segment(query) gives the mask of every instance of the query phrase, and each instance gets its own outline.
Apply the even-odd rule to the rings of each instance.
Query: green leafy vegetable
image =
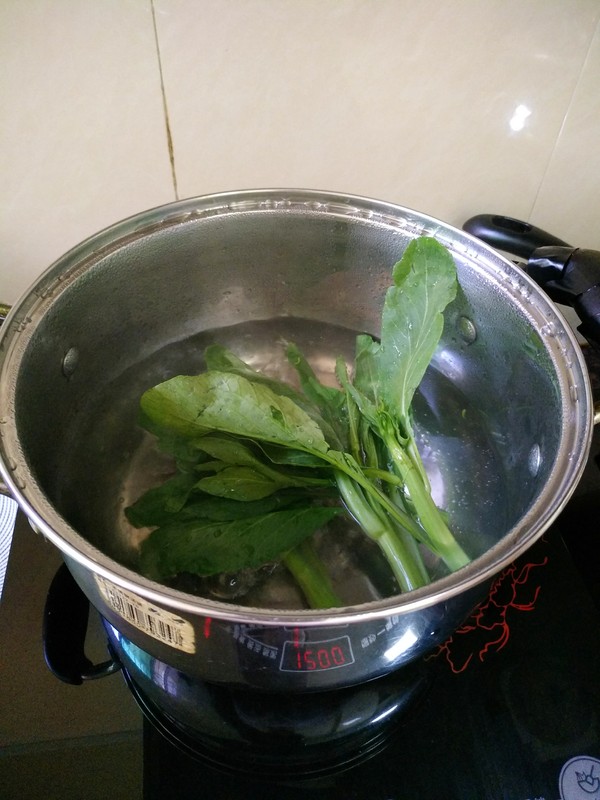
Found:
[[[430,581],[420,549],[426,547],[442,559],[451,571],[469,562],[432,498],[429,483],[415,440],[411,412],[412,400],[439,342],[444,322],[443,311],[456,294],[456,270],[449,252],[433,238],[414,239],[392,271],[393,284],[387,291],[383,308],[380,342],[365,334],[357,337],[353,375],[341,358],[335,367],[339,387],[324,386],[295,344],[288,344],[285,355],[298,374],[299,389],[261,374],[219,344],[208,347],[205,354],[207,370],[198,376],[177,376],[146,391],[141,399],[141,424],[157,437],[157,446],[174,458],[177,473],[161,486],[150,490],[125,512],[133,525],[155,527],[141,547],[141,570],[160,581],[184,572],[208,575],[255,567],[274,560],[284,561],[312,607],[341,605],[309,538],[345,508],[385,556],[401,590],[409,591]],[[331,505],[336,495],[343,505]]]
[[[318,424],[290,398],[277,394],[267,386],[236,374],[209,371],[197,376],[178,376],[147,391],[141,398],[141,408],[145,417],[178,435],[195,439],[216,431],[308,451],[327,452],[328,445]]]
[[[290,551],[316,529],[324,525],[339,513],[341,509],[315,506],[301,509],[288,509],[248,518],[231,521],[217,522],[201,519],[166,525],[152,532],[144,544],[141,562],[142,569],[151,577],[162,578],[186,571],[202,575],[210,575],[222,572],[234,572],[246,567],[257,567],[281,555],[281,536],[285,536]]]
[[[317,487],[330,485],[329,479],[302,475],[289,471],[275,469],[262,461],[243,443],[236,439],[206,436],[198,442],[198,449],[202,450],[220,461],[209,463],[216,474],[200,479],[195,486],[206,493],[223,497],[234,497],[239,500],[249,501],[261,499],[281,489],[296,487]]]

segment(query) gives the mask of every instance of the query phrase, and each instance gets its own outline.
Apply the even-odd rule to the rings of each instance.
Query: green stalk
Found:
[[[394,464],[405,484],[410,499],[420,522],[428,537],[427,545],[440,557],[452,572],[470,563],[470,559],[460,546],[446,524],[440,511],[435,504],[431,495],[423,482],[420,472],[423,467],[419,468],[404,449],[400,446],[393,436],[387,434],[384,440]]]
[[[429,582],[419,557],[415,558],[415,554],[397,534],[396,530],[374,510],[366,498],[360,486],[346,474],[336,470],[335,475],[339,491],[349,511],[366,534],[378,544],[387,559],[399,585],[403,591],[410,591],[424,585]]]
[[[329,577],[309,538],[283,556],[283,562],[294,578],[301,589],[311,609],[342,607],[344,604],[331,586]]]
[[[346,460],[331,457],[328,453],[315,453],[328,462],[334,467],[334,477],[338,483],[338,473],[347,476],[362,488],[370,498],[372,502],[379,506],[416,539],[421,542],[428,543],[427,535],[418,522],[414,520],[403,510],[395,505],[363,472],[358,464],[353,465]]]
[[[416,468],[428,493],[431,493],[431,488],[430,481],[424,466],[413,435],[411,431],[408,436],[408,440],[405,449]]]
[[[391,521],[392,526],[395,528],[396,534],[401,540],[410,556],[413,560],[416,567],[420,570],[422,577],[423,585],[429,584],[431,580],[421,554],[417,540],[405,530]],[[388,487],[388,491],[391,499],[396,505],[403,506],[404,500],[399,490],[395,487]]]

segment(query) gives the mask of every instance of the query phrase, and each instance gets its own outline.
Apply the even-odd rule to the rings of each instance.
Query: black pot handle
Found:
[[[482,214],[471,217],[464,223],[463,229],[494,247],[519,257],[528,259],[537,248],[547,246],[570,247],[566,242],[541,229],[520,220],[500,215],[488,214]]]
[[[578,330],[589,341],[600,346],[600,251],[582,249],[574,247],[541,229],[522,221],[501,215],[481,214],[468,219],[463,226],[464,230],[496,248],[528,260],[525,268],[529,275],[545,290],[552,300],[573,307],[581,322]]]
[[[74,685],[79,685],[85,681],[106,676],[120,670],[120,664],[113,658],[98,664],[93,664],[85,654],[85,643],[89,614],[89,601],[76,582],[65,564],[58,569],[51,583],[45,605],[43,627],[43,644],[45,661],[51,672],[63,682]]]

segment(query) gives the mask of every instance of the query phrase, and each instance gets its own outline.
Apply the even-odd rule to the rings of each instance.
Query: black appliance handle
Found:
[[[506,216],[494,214],[481,214],[472,217],[465,222],[463,226],[464,230],[496,248],[519,257],[528,259],[537,248],[547,246],[570,247],[569,244],[547,232],[526,222]]]
[[[94,665],[85,654],[85,644],[89,615],[89,601],[76,582],[65,563],[58,570],[51,583],[45,603],[43,623],[43,644],[45,661],[51,672],[63,682],[74,685],[80,685],[85,681],[111,675],[122,667],[114,658]]]
[[[527,272],[555,302],[573,307],[581,322],[578,330],[588,341],[600,345],[600,251],[582,249],[574,247],[541,229],[519,220],[500,215],[481,214],[470,218],[463,225],[464,230],[496,248],[528,260],[525,268]]]

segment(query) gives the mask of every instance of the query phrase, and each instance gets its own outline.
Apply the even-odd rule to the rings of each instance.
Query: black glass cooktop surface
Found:
[[[429,678],[427,686],[399,716],[385,743],[375,754],[350,768],[343,762],[324,771],[320,776],[303,779],[295,773],[288,779],[280,764],[271,776],[261,767],[254,776],[252,763],[226,770],[226,752],[216,765],[212,754],[193,757],[168,742],[149,722],[144,725],[144,797],[149,800],[167,797],[255,800],[269,791],[282,800],[310,797],[315,800],[404,800],[408,798],[442,798],[450,800],[593,800],[600,798],[600,615],[593,599],[597,586],[583,578],[556,527],[496,580],[489,597],[443,647],[424,665]]]

